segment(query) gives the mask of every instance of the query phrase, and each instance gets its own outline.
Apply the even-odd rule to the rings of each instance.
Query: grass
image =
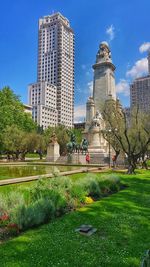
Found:
[[[9,241],[1,245],[0,250],[0,267],[30,267],[38,266],[43,267],[47,266],[54,267],[58,266],[63,267],[89,267],[135,267],[139,266],[144,252],[150,246],[149,222],[148,218],[150,213],[150,199],[149,195],[150,191],[150,171],[139,170],[136,175],[127,176],[122,173],[119,174],[123,181],[129,185],[127,189],[96,202],[64,216],[48,224],[36,229],[30,230],[20,236]],[[99,230],[92,237],[81,236],[73,230],[84,223],[91,224]]]

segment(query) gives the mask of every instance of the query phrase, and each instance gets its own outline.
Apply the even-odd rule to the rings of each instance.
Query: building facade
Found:
[[[144,77],[136,78],[130,86],[130,105],[131,109],[135,107],[139,107],[140,110],[147,113],[148,112],[150,112],[150,51],[148,54],[148,75]]]
[[[30,83],[28,91],[29,93],[29,103],[32,107],[32,117],[35,122],[37,122],[38,125],[43,126],[43,130],[49,126],[56,126],[58,122],[58,112],[56,106],[57,108],[57,87],[47,82],[41,81],[43,82],[39,82],[31,84]]]
[[[27,113],[29,113],[32,117],[32,106],[31,105],[23,104],[24,108],[24,112]]]
[[[43,82],[41,93],[41,95],[46,93],[47,84],[56,86],[56,93],[55,97],[50,100],[52,101],[47,100],[45,108],[53,109],[53,105],[49,106],[56,101],[57,117],[57,124],[62,124],[68,127],[73,127],[74,115],[74,34],[69,22],[67,18],[63,17],[59,12],[55,14],[49,15],[39,19],[38,44],[38,57],[37,80],[37,84]],[[46,89],[44,91],[43,87],[44,83],[45,82]],[[41,121],[37,114],[37,122]],[[53,111],[51,115],[49,111],[50,116],[52,117]],[[45,116],[44,112],[41,116]],[[29,85],[29,91],[31,89]],[[31,95],[29,92],[29,98]],[[47,95],[43,95],[43,99],[44,97]],[[33,113],[34,117],[36,115]],[[51,120],[49,118],[49,123]],[[48,125],[48,123],[45,124]]]

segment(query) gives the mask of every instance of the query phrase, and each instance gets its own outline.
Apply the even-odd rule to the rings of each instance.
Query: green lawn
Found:
[[[129,176],[117,173],[129,186],[127,189],[96,202],[64,216],[48,224],[33,230],[28,231],[20,236],[9,241],[1,245],[0,250],[0,267],[32,267],[36,266],[45,267],[49,266],[54,267],[58,266],[63,267],[120,267],[130,266],[131,267],[139,267],[140,262],[143,255],[144,251],[150,247],[150,226],[148,218],[150,214],[150,171],[140,171],[135,175]],[[81,236],[73,230],[82,224],[91,224],[99,230],[92,237]]]

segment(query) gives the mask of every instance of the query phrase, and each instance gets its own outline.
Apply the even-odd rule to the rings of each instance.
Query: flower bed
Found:
[[[103,197],[116,192],[120,190],[122,187],[120,180],[117,176],[113,174],[105,175],[100,177],[94,174],[87,174],[85,177],[74,182],[68,177],[60,177],[49,179],[40,179],[36,182],[29,188],[24,189],[23,191],[13,192],[8,195],[4,195],[0,197],[0,224],[1,228],[0,235],[1,239],[4,239],[5,237],[17,235],[22,231],[48,222],[53,219],[69,211],[73,210],[82,205],[89,204]]]

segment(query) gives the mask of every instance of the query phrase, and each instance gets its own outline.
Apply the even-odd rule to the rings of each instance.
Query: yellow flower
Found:
[[[90,197],[86,197],[85,199],[85,203],[88,204],[90,204],[94,202],[92,198]]]

